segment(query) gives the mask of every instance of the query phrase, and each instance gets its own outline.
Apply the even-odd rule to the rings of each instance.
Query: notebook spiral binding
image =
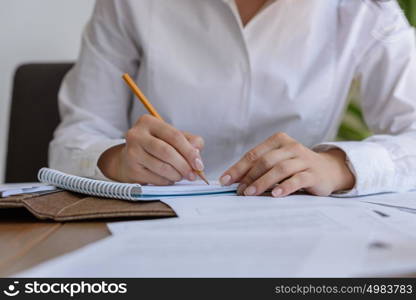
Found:
[[[42,168],[37,175],[40,182],[52,185],[62,189],[84,194],[108,198],[128,200],[136,200],[136,195],[141,193],[141,186],[137,184],[128,184],[95,180],[87,178],[66,174],[65,173],[47,168]]]

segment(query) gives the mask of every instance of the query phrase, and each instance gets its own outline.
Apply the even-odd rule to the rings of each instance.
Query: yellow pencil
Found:
[[[129,75],[130,74],[124,74],[123,77],[124,81],[125,81],[132,91],[137,97],[145,107],[151,115],[163,121],[164,121],[162,117],[160,116],[156,110],[137,85]],[[203,171],[195,170],[193,171],[198,174],[198,175],[205,183],[209,185],[209,181],[207,180]]]

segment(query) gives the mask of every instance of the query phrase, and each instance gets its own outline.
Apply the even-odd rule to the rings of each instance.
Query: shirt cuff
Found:
[[[339,149],[345,152],[347,158],[346,163],[355,177],[355,187],[349,191],[342,191],[334,194],[331,196],[340,197],[350,197],[367,195],[385,192],[391,192],[395,190],[392,187],[392,182],[394,182],[395,171],[395,167],[388,151],[382,146],[378,144],[370,142],[334,142],[330,143],[325,143],[314,146],[312,149],[317,152],[324,152],[333,149]]]
[[[98,166],[98,161],[101,155],[107,150],[115,146],[120,145],[125,143],[125,139],[119,139],[115,140],[106,140],[98,142],[90,146],[82,152],[87,154],[80,160],[80,169],[82,174],[86,177],[94,179],[107,181],[111,181],[111,179],[107,178],[101,171]]]

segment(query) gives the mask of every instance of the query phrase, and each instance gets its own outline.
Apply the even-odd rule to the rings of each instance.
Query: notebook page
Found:
[[[142,196],[146,195],[150,195],[154,196],[158,195],[163,196],[186,195],[203,195],[207,194],[218,193],[235,192],[238,185],[236,184],[226,187],[220,185],[218,181],[210,181],[210,185],[208,185],[202,181],[188,182],[190,181],[181,181],[171,186],[142,186]]]

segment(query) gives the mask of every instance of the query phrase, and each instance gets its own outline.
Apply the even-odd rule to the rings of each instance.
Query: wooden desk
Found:
[[[16,208],[18,209],[0,209],[0,277],[10,276],[26,269],[53,258],[75,250],[90,243],[112,235],[104,222],[86,222],[66,223],[40,222],[31,215],[24,209]]]

